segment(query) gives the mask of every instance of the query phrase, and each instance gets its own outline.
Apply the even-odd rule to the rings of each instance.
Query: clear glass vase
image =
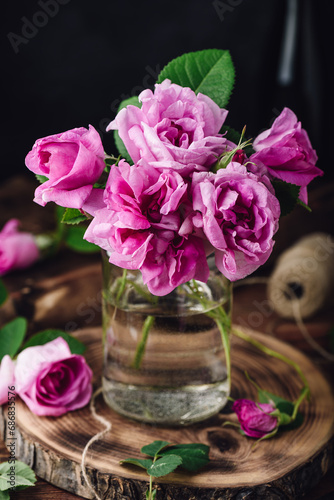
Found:
[[[154,424],[175,425],[184,425],[203,420],[217,413],[225,406],[230,390],[229,341],[232,291],[230,282],[213,266],[207,284],[193,280],[177,288],[171,293],[162,297],[152,295],[142,281],[141,272],[124,270],[109,263],[107,255],[103,252],[103,340],[104,344],[103,391],[105,402],[117,412],[133,419]]]

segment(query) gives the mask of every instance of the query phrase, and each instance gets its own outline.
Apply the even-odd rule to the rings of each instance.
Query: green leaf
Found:
[[[42,184],[50,179],[46,178],[48,177],[39,174],[35,174],[36,179]]]
[[[20,317],[18,317],[13,320],[5,325],[0,331],[0,362],[7,353],[13,358],[18,351],[22,343],[26,333],[27,329],[27,319]]]
[[[225,125],[221,128],[220,132],[221,134],[225,134],[224,137],[232,142],[236,144],[238,144],[241,137],[241,133],[231,127]]]
[[[119,153],[130,165],[134,163],[133,162],[122,140],[121,139],[117,130],[114,130],[114,139],[116,147]]]
[[[0,500],[10,500],[10,497],[8,491],[1,491],[0,489]]]
[[[288,401],[282,401],[277,404],[277,409],[280,411],[281,415],[281,420],[280,425],[284,425],[284,431],[294,430],[294,429],[298,428],[302,424],[304,419],[303,418],[302,414],[298,412],[294,421],[291,422],[289,418],[287,417],[291,417],[293,413],[294,409],[294,405],[292,402]]]
[[[271,403],[273,402],[276,408],[278,404],[283,403],[287,403],[291,404],[291,402],[286,400],[285,399],[281,397],[264,390],[260,389],[258,391],[259,402],[262,403]]]
[[[210,448],[206,445],[197,443],[187,444],[177,445],[169,447],[161,452],[161,456],[166,456],[171,454],[176,455],[182,458],[182,463],[181,467],[187,470],[192,472],[196,471],[208,463],[209,461],[208,453]]]
[[[188,53],[174,59],[164,67],[158,77],[158,84],[167,78],[174,83],[185,87],[189,87],[196,93],[201,93],[208,96],[212,99],[222,108],[226,107],[233,89],[235,76],[234,66],[229,51],[216,49],[206,50]]]
[[[117,130],[115,130],[114,133],[114,139],[116,147],[118,151],[121,155],[129,164],[133,164],[133,162],[122,140],[121,139]],[[119,106],[118,111],[118,112],[122,109],[129,105],[131,105],[136,106],[140,108],[141,107],[141,103],[139,101],[137,96],[133,96],[129,98],[122,101]]]
[[[83,239],[84,234],[87,228],[84,226],[69,226],[64,238],[66,245],[73,250],[82,253],[95,253],[101,251],[100,247]]]
[[[0,306],[6,301],[8,296],[8,292],[2,280],[0,278]]]
[[[150,467],[152,466],[153,462],[151,459],[143,459],[129,458],[121,461],[120,460],[120,464],[129,464],[136,465],[146,470]]]
[[[275,190],[275,194],[279,201],[281,210],[281,216],[289,214],[295,207],[297,203],[298,198],[300,189],[300,187],[294,184],[289,183],[282,181],[274,180],[272,183]]]
[[[117,112],[118,112],[122,109],[130,105],[132,105],[140,108],[141,106],[141,104],[139,100],[138,101],[138,96],[131,96],[131,97],[126,99],[121,102],[118,108]]]
[[[142,453],[147,455],[153,457],[157,456],[160,450],[161,450],[170,444],[170,443],[166,441],[156,440],[155,441],[149,444],[142,447],[141,450]]]
[[[79,340],[63,331],[59,330],[55,330],[49,329],[51,330],[45,330],[38,333],[32,336],[23,346],[22,350],[32,346],[40,345],[44,345],[49,342],[61,336],[68,344],[72,354],[82,354],[86,351],[86,346]]]
[[[72,208],[66,208],[66,209],[62,217],[62,218],[61,222],[69,224],[77,224],[83,221],[87,220],[86,216],[80,212],[80,210]]]
[[[298,428],[302,424],[303,420],[303,416],[298,412],[296,417],[293,422],[289,422],[289,419],[284,417],[287,415],[288,417],[292,416],[294,409],[294,405],[292,402],[285,399],[281,397],[263,390],[258,390],[259,400],[260,403],[268,403],[273,402],[274,404],[281,414],[281,420],[280,425],[284,425],[284,430],[292,430]]]
[[[182,464],[182,458],[179,456],[170,454],[172,455],[167,455],[155,461],[150,468],[146,469],[148,474],[154,477],[159,477],[164,476],[170,473],[175,470],[178,466]]]
[[[7,462],[0,464],[0,490],[5,491],[13,486],[19,489],[23,489],[28,487],[33,486],[37,479],[34,473],[31,468],[24,463],[16,460],[15,459],[14,463]],[[15,478],[15,486],[6,481],[9,479],[10,481],[10,477],[11,473]]]

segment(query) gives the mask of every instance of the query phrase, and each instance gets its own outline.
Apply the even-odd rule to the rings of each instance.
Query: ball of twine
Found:
[[[290,319],[295,318],[296,305],[300,313],[300,316],[304,319],[313,315],[319,310],[331,302],[334,288],[334,240],[331,235],[324,233],[313,233],[304,237],[286,251],[281,254],[269,279],[267,293],[269,299],[272,303],[275,310],[280,316]]]

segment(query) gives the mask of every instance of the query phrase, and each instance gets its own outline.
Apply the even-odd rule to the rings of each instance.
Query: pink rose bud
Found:
[[[83,356],[72,354],[66,341],[60,337],[44,345],[30,347],[24,350],[18,355],[15,372],[16,389],[17,393],[25,402],[32,412],[40,416],[57,416],[84,407],[90,401],[92,390],[92,373]]]
[[[105,167],[104,159],[105,155],[99,133],[90,125],[88,130],[83,127],[39,139],[35,143],[32,150],[28,154],[26,158],[26,165],[31,171],[48,179],[36,189],[34,201],[43,206],[48,202],[52,201],[63,207],[74,208],[81,208],[88,199],[93,189],[93,185],[100,177]]]
[[[246,157],[246,156],[243,150],[242,149],[238,149],[235,153],[232,159],[232,162],[237,162],[241,164],[243,164]]]
[[[10,356],[9,355],[5,355],[2,360],[0,364],[0,405],[4,404],[8,402],[8,395],[9,387],[15,385],[14,378],[14,373],[15,365]]]
[[[1,276],[13,270],[27,268],[40,258],[40,253],[33,235],[27,232],[20,232],[17,230],[19,223],[19,221],[15,219],[10,219],[5,225],[0,233],[0,276]]]
[[[270,404],[258,403],[245,399],[239,399],[234,402],[232,409],[237,415],[241,428],[248,437],[261,438],[273,431],[277,424],[277,418],[270,415],[276,408]]]

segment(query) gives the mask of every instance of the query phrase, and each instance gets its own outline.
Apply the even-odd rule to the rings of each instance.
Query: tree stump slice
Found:
[[[210,463],[194,475],[179,470],[154,482],[158,488],[157,500],[189,500],[298,499],[321,479],[333,462],[334,438],[334,401],[330,386],[319,370],[305,355],[283,342],[256,332],[247,330],[254,338],[298,363],[308,380],[312,395],[311,402],[303,402],[300,410],[304,417],[303,424],[297,430],[283,432],[271,439],[262,442],[252,451],[254,440],[241,436],[236,428],[221,425],[226,421],[237,421],[229,405],[218,415],[204,422],[181,428],[171,428],[138,423],[122,417],[110,410],[100,395],[96,400],[96,411],[112,422],[112,428],[103,439],[92,444],[86,456],[86,470],[92,484],[102,499],[143,500],[148,482],[146,472],[133,466],[120,466],[119,461],[128,457],[140,457],[140,448],[156,439],[179,443],[200,442],[210,445]],[[55,485],[85,498],[92,499],[94,495],[87,486],[82,476],[80,463],[84,447],[93,435],[103,430],[103,426],[92,417],[89,407],[56,418],[35,416],[18,397],[16,407],[16,458],[25,462],[33,468],[38,476]],[[245,369],[262,388],[291,400],[296,399],[301,388],[301,383],[294,369],[279,360],[269,357],[247,343],[232,337],[232,398],[256,399],[256,390],[247,380],[244,374]],[[88,346],[86,357],[94,373],[94,386],[99,388],[102,361],[101,328],[89,328],[77,331],[77,336]],[[7,407],[2,407],[0,414],[0,431],[6,443],[7,415]]]

